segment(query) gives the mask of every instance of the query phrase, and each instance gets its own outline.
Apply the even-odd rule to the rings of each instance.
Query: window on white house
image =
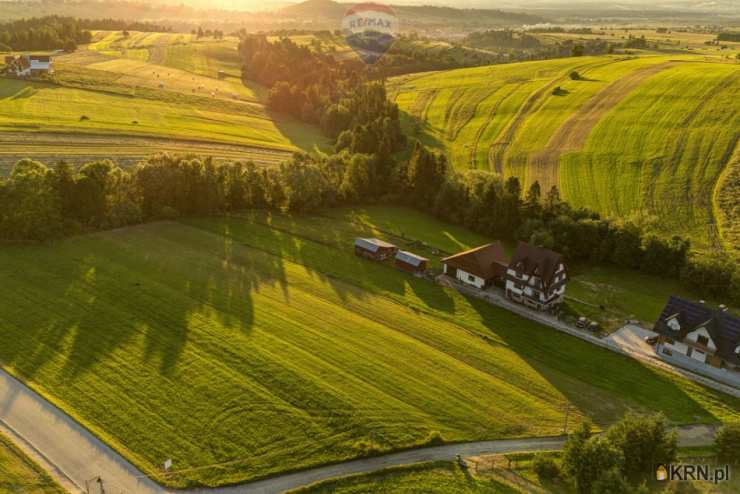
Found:
[[[468,275],[468,280],[469,282],[474,283],[475,281],[475,277],[472,275]]]
[[[706,347],[708,347],[709,339],[705,336],[701,335],[697,337],[697,344]]]

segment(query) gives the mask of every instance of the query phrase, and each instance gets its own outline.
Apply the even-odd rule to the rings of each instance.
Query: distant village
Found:
[[[495,242],[442,258],[442,274],[436,277],[431,273],[429,259],[401,249],[391,243],[375,238],[356,238],[354,247],[356,256],[380,262],[392,259],[396,268],[419,277],[430,277],[445,285],[455,287],[468,294],[483,294],[498,290],[508,300],[535,312],[557,316],[565,299],[568,271],[564,256],[556,252],[522,242],[518,243],[511,256],[507,255],[502,242]],[[675,296],[670,298],[658,320],[643,339],[661,359],[681,367],[710,372],[731,371],[728,375],[740,384],[740,318],[731,314],[726,306],[722,305],[715,310],[703,301],[691,302]],[[588,328],[592,332],[598,331],[598,324],[593,322],[589,325],[583,317],[576,324],[576,328]]]

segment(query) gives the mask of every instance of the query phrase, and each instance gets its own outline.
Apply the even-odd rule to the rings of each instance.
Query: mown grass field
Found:
[[[151,154],[160,151],[194,151],[219,158],[252,159],[265,165],[275,161],[262,150],[280,151],[282,160],[295,150],[326,146],[327,140],[318,129],[286,116],[273,113],[264,107],[265,90],[257,85],[247,86],[241,81],[236,39],[194,41],[191,35],[160,33],[132,33],[127,39],[119,32],[96,34],[94,43],[54,59],[56,72],[51,83],[0,79],[0,133],[4,134],[0,160],[6,169],[14,161],[23,157],[46,158],[48,151],[35,145],[33,136],[25,143],[23,137],[29,133],[71,136],[70,144],[61,146],[56,157],[77,161],[91,157],[117,157],[139,159],[141,152],[123,150],[139,147]],[[155,138],[139,146],[130,143],[131,138]],[[236,145],[244,147],[224,150],[223,145]],[[221,69],[228,75],[223,80],[217,76]],[[89,136],[96,136],[98,142],[91,146]],[[107,136],[107,147],[100,141],[99,136]]]
[[[718,229],[715,189],[736,147],[740,120],[736,102],[740,88],[740,64],[682,55],[650,55],[638,57],[621,55],[562,59],[404,76],[390,81],[390,92],[404,112],[406,131],[446,154],[457,169],[479,168],[521,178],[526,187],[537,179],[545,190],[557,184],[565,198],[575,206],[587,206],[607,216],[630,219],[658,233],[687,235],[699,251],[732,242],[718,234],[738,228],[733,223]],[[582,79],[573,81],[568,75],[577,70]]]
[[[455,464],[446,462],[432,463],[388,469],[374,474],[353,476],[348,478],[322,482],[307,488],[295,490],[289,494],[374,494],[387,493],[410,494],[414,493],[445,494],[516,494],[520,491],[503,482],[496,479],[476,479]]]
[[[0,283],[9,288],[0,302],[0,324],[7,336],[0,350],[3,365],[55,401],[154,478],[173,485],[221,485],[364,455],[423,444],[437,432],[447,441],[560,434],[567,406],[574,424],[587,416],[604,426],[628,410],[661,410],[675,423],[719,421],[740,418],[740,402],[520,318],[515,315],[353,255],[352,238],[379,226],[364,226],[348,218],[359,217],[382,226],[390,224],[391,209],[373,216],[372,211],[342,211],[340,219],[324,216],[301,218],[261,213],[238,218],[194,219],[147,225],[67,239],[53,246],[0,247]],[[455,246],[475,241],[473,235],[439,224],[437,236]],[[169,456],[175,460],[174,474],[163,479],[158,465]]]
[[[14,445],[4,436],[0,435],[0,494],[63,494],[64,490],[37,465]]]

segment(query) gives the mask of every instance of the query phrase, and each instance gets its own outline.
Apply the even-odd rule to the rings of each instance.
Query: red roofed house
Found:
[[[509,263],[502,244],[498,242],[466,251],[446,258],[442,260],[445,274],[463,283],[482,289],[490,287],[496,281],[503,281],[506,274],[506,269]]]
[[[523,242],[519,242],[506,272],[506,295],[510,299],[535,309],[546,311],[555,311],[564,300],[567,280],[567,271],[562,255],[547,249],[532,246]]]

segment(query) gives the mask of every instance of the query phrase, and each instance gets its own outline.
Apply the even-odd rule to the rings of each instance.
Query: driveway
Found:
[[[658,334],[634,325],[627,325],[605,339],[631,355],[636,354],[661,360],[671,365],[712,379],[716,381],[740,390],[740,373],[727,370],[717,369],[685,356],[678,355],[668,356],[656,351],[654,347],[644,342],[645,336],[654,336]]]
[[[652,337],[658,334],[635,325],[627,325],[606,338],[606,340],[613,343],[620,348],[655,358],[656,353],[653,347],[643,340],[647,337]]]
[[[100,477],[107,494],[162,494],[174,492],[182,494],[275,494],[331,478],[361,473],[368,473],[389,467],[430,461],[453,460],[458,454],[464,457],[512,452],[552,450],[562,448],[565,437],[534,438],[473,442],[417,449],[370,458],[355,460],[276,477],[239,486],[221,488],[174,491],[162,487],[150,480],[126,460],[62,411],[4,371],[0,370],[0,425],[10,430],[10,437],[48,469],[50,473],[78,492],[86,492],[86,485],[90,486],[90,493],[101,492],[96,478]],[[678,430],[681,445],[709,445],[713,441],[714,429],[707,426],[688,426]]]

